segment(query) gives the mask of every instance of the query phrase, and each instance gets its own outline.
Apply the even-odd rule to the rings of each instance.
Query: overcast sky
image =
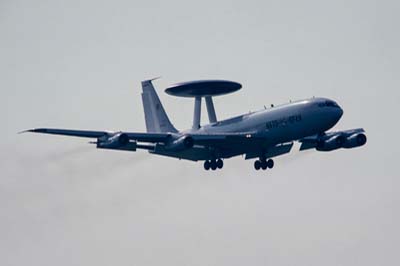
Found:
[[[400,73],[399,1],[294,1],[107,1],[48,1],[0,0],[0,116],[1,120],[0,159],[0,265],[230,265],[399,265],[400,218],[398,121]],[[219,119],[261,108],[265,105],[315,96],[329,97],[338,101],[344,110],[344,116],[334,129],[366,128],[369,142],[363,148],[325,153],[296,151],[275,160],[275,169],[255,172],[252,163],[240,157],[225,161],[223,171],[204,172],[202,164],[148,155],[142,151],[134,153],[97,150],[84,139],[32,134],[16,135],[18,131],[33,127],[58,127],[83,129],[145,131],[140,91],[140,80],[161,76],[155,83],[165,107],[176,127],[183,129],[191,127],[193,102],[165,95],[162,90],[172,83],[196,79],[227,79],[240,82],[244,87],[238,93],[215,99]]]

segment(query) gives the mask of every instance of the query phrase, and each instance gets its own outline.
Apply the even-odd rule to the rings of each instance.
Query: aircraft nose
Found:
[[[342,117],[343,113],[343,109],[341,107],[337,108],[337,109],[335,113],[335,117],[337,121]]]

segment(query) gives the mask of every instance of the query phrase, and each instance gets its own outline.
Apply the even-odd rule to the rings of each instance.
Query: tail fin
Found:
[[[143,92],[142,95],[142,99],[145,117],[147,132],[171,132],[176,133],[177,131],[170,121],[161,103],[152,83],[152,80],[146,80],[142,82],[142,88]]]

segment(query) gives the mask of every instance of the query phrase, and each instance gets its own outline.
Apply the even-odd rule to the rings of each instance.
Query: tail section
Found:
[[[142,99],[144,110],[147,132],[153,132],[157,133],[164,132],[173,132],[173,133],[177,132],[176,128],[172,124],[169,119],[161,103],[152,83],[152,80],[142,81],[142,89],[143,91],[142,95]]]

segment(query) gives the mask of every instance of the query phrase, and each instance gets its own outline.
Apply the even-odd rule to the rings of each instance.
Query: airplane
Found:
[[[290,152],[295,141],[299,141],[301,151],[311,149],[323,152],[333,151],[342,148],[348,149],[362,146],[368,141],[363,128],[332,132],[327,131],[337,124],[343,114],[342,108],[332,99],[315,97],[266,108],[259,111],[251,112],[223,120],[218,120],[216,114],[213,102],[213,97],[234,92],[242,88],[242,84],[226,80],[201,80],[178,83],[167,88],[165,92],[171,95],[181,97],[194,98],[193,128],[182,131],[178,131],[171,122],[163,106],[153,85],[153,79],[142,81],[142,99],[147,132],[103,131],[79,130],[48,128],[36,128],[23,131],[29,132],[71,136],[96,139],[92,144],[96,144],[96,148],[103,149],[129,151],[146,150],[152,154],[171,157],[193,161],[204,161],[204,170],[210,170],[223,169],[224,160],[232,157],[244,155],[246,160],[254,159],[254,170],[264,170],[275,167],[273,158]],[[202,97],[204,98],[210,124],[200,125]]]

